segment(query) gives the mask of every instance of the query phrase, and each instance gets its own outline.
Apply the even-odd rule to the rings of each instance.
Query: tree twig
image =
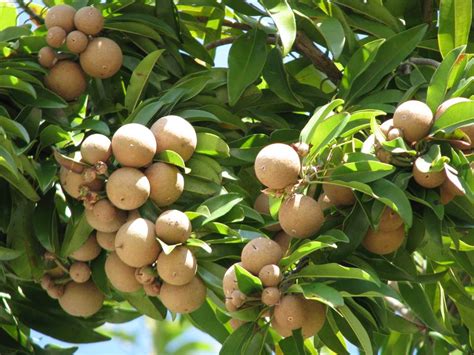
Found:
[[[429,25],[431,28],[432,23],[433,11],[433,0],[424,0],[423,3],[422,7],[423,7],[422,11],[423,13],[423,21]]]
[[[436,68],[440,66],[441,63],[435,60],[427,58],[421,58],[413,57],[408,60],[408,62],[417,65],[426,65],[436,67]]]
[[[208,50],[211,50],[217,47],[233,43],[238,37],[227,37],[209,43],[204,47]],[[270,44],[275,44],[276,42],[276,38],[270,35],[267,39],[267,43]]]
[[[16,0],[16,1],[18,5],[23,11],[27,13],[30,18],[31,21],[37,26],[44,24],[44,19],[40,16],[35,13],[29,6],[32,2],[33,1],[29,1],[26,4],[24,0]]]

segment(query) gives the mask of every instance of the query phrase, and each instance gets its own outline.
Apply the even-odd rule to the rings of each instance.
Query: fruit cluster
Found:
[[[47,31],[46,41],[48,46],[41,48],[38,54],[38,61],[43,67],[51,69],[45,78],[45,86],[56,93],[67,101],[71,101],[79,97],[87,88],[86,74],[94,78],[109,78],[119,71],[122,65],[123,56],[121,49],[115,41],[105,37],[96,37],[104,28],[104,18],[99,10],[91,6],[83,7],[78,10],[68,5],[57,5],[49,9],[45,17],[45,24]],[[72,60],[70,54],[79,56],[79,64]]]

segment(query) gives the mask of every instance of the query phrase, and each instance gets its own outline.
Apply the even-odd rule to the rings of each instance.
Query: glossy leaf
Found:
[[[468,41],[472,19],[472,1],[468,0],[440,0],[439,15],[438,43],[441,54],[443,57],[447,56],[450,51],[460,46],[466,45]]]
[[[264,7],[272,18],[279,32],[283,47],[283,55],[286,56],[290,52],[296,37],[296,23],[295,18],[293,12],[291,8],[286,0],[260,0]]]

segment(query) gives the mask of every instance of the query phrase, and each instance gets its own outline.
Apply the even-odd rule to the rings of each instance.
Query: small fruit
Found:
[[[224,294],[225,296],[230,298],[233,291],[238,290],[238,284],[235,272],[235,265],[243,266],[241,265],[243,264],[239,262],[234,264],[227,269],[224,275],[223,280],[223,288]]]
[[[391,119],[384,121],[380,126],[380,128],[383,134],[387,137],[389,132],[393,127],[393,119]]]
[[[58,60],[56,51],[55,51],[51,48],[47,46],[42,48],[41,48],[38,53],[38,61],[40,65],[46,68],[51,68],[56,64]]]
[[[116,160],[123,166],[139,168],[150,164],[156,152],[156,142],[152,132],[145,126],[136,123],[132,123],[121,126],[112,137],[112,149]]]
[[[93,134],[84,139],[81,145],[81,153],[83,161],[89,164],[95,164],[100,161],[103,162],[107,162],[112,154],[112,148],[110,139],[106,136],[101,134]]]
[[[45,25],[47,29],[57,26],[61,27],[65,31],[68,33],[74,29],[74,18],[76,11],[72,6],[66,5],[56,5],[49,9],[45,17]]]
[[[46,40],[47,44],[51,47],[54,48],[58,48],[62,46],[65,42],[66,38],[66,32],[60,27],[57,26],[49,28],[47,33]]]
[[[318,232],[324,222],[324,215],[319,204],[312,198],[301,194],[300,194],[295,194],[284,201],[281,206],[279,212],[279,220],[283,230],[289,235],[296,238],[306,238],[311,236]]]
[[[160,293],[160,299],[162,302],[170,311],[183,314],[190,313],[196,310],[205,302],[207,289],[206,287],[200,278],[196,276],[188,284],[180,286],[172,285],[163,282]]]
[[[143,288],[147,296],[154,297],[158,297],[160,294],[161,288],[161,284],[155,281],[151,283],[143,285]]]
[[[356,200],[352,189],[347,187],[330,184],[323,184],[323,188],[324,192],[331,202],[336,206],[349,206],[354,204]]]
[[[170,205],[179,199],[184,190],[184,180],[183,175],[179,172],[178,168],[172,165],[160,162],[151,165],[146,169],[145,174],[150,183],[150,199],[160,207]]]
[[[74,17],[74,23],[76,28],[80,31],[87,35],[97,35],[103,29],[104,23],[104,18],[99,10],[91,6],[87,6],[82,8],[77,11]]]
[[[138,282],[143,285],[148,285],[154,282],[155,281],[155,277],[154,272],[151,266],[143,266],[145,267],[137,268],[135,271],[135,276]]]
[[[140,218],[126,223],[118,230],[115,241],[115,251],[122,261],[128,265],[136,268],[152,264],[156,261],[161,250],[160,244],[156,240],[154,225],[151,221],[143,218]]]
[[[256,199],[254,203],[254,208],[257,212],[270,216],[269,196],[267,194],[261,193]],[[276,223],[273,225],[265,227],[266,230],[271,231],[280,231],[281,227],[279,223]]]
[[[323,211],[330,208],[334,206],[334,205],[325,192],[321,193],[317,201]]]
[[[393,231],[376,231],[369,229],[362,243],[365,249],[375,254],[384,255],[389,254],[395,251],[402,245],[405,235],[404,226],[400,226],[399,228]]]
[[[402,130],[405,139],[410,143],[418,141],[427,136],[433,123],[433,115],[430,108],[423,102],[415,100],[411,100],[405,102],[398,106],[394,113],[393,120],[393,126]]]
[[[446,178],[444,170],[440,171],[426,171],[426,162],[420,157],[415,160],[413,167],[413,177],[416,182],[421,186],[427,188],[434,188],[442,185]]]
[[[100,191],[103,186],[103,181],[96,179],[89,183],[85,183],[83,176],[65,168],[61,166],[60,170],[59,177],[61,185],[66,193],[72,197],[77,199],[81,197],[81,189],[84,185],[86,187],[91,191]]]
[[[190,221],[188,217],[182,212],[178,210],[169,210],[164,212],[157,218],[155,226],[156,233],[158,237],[164,242],[170,245],[181,243],[184,243],[189,237],[192,231],[192,226]]]
[[[268,287],[273,287],[278,286],[278,285],[281,281],[283,277],[283,276],[280,269],[278,265],[272,264],[268,265],[265,265],[260,271],[258,275],[259,278],[262,282],[263,286]]]
[[[58,299],[63,296],[64,292],[64,286],[62,285],[52,285],[51,287],[46,290],[49,297],[53,298],[54,299]]]
[[[301,168],[300,159],[295,150],[289,145],[278,143],[265,146],[258,154],[255,161],[255,172],[258,179],[263,185],[273,189],[282,189],[297,182],[299,173]]]
[[[122,292],[134,292],[140,289],[142,286],[137,280],[135,276],[135,268],[129,266],[122,261],[115,252],[108,254],[105,264],[105,269],[106,275],[112,286],[118,290]]]
[[[306,143],[302,142],[298,142],[298,143],[293,144],[293,146],[297,153],[300,157],[304,157],[307,156],[310,150],[310,146]]]
[[[446,100],[437,108],[434,119],[435,121],[450,107],[456,104],[463,102],[468,102],[472,101],[468,99],[463,97],[457,97]]]
[[[403,223],[403,221],[399,214],[390,208],[389,207],[385,207],[383,212],[380,218],[379,225],[378,229],[381,231],[388,232],[393,231],[399,228]]]
[[[183,246],[177,246],[170,254],[161,253],[158,258],[156,265],[158,274],[163,281],[169,284],[179,286],[189,283],[194,277],[197,271],[197,262],[192,252],[187,248]]]
[[[289,249],[291,243],[292,237],[285,232],[283,231],[282,231],[275,235],[274,240],[280,247],[282,252],[282,256],[286,256],[287,253]]]
[[[107,199],[102,199],[95,203],[92,209],[86,209],[85,211],[86,219],[90,226],[99,231],[109,233],[116,232],[125,222],[127,217],[127,213],[117,208]]]
[[[280,300],[279,304],[276,305],[274,311],[274,317],[277,323],[281,325],[284,329],[294,330],[302,327],[305,317],[304,301],[301,297],[293,295],[284,295]]]
[[[87,83],[85,75],[80,66],[75,62],[68,60],[61,60],[55,65],[54,65],[44,79],[46,87],[60,96],[67,101],[72,101],[76,99],[84,93],[87,87]],[[65,78],[69,78],[66,81]]]
[[[238,309],[238,307],[233,303],[231,298],[229,298],[225,300],[225,306],[227,311],[230,312],[236,312]]]
[[[88,317],[98,312],[101,308],[104,301],[104,296],[91,280],[84,283],[69,282],[65,287],[64,294],[59,299],[59,303],[65,312],[77,317]]]
[[[147,200],[150,194],[150,184],[146,176],[139,170],[134,168],[133,168],[126,167],[122,168],[119,168],[110,175],[107,182],[106,187],[107,196],[112,204],[123,210],[133,210],[142,206]]]
[[[123,60],[123,55],[121,49],[116,42],[108,38],[102,37],[97,37],[90,41],[85,51],[80,54],[80,64],[84,71],[91,77],[103,79],[109,78],[116,74],[121,68]]]
[[[43,290],[47,290],[52,287],[54,286],[54,282],[50,275],[46,274],[44,275],[43,275],[40,281],[41,287]]]
[[[87,240],[81,245],[82,246],[69,255],[70,257],[78,261],[90,261],[96,258],[100,253],[101,249],[97,242],[95,234],[91,234]]]
[[[89,41],[87,37],[83,32],[79,31],[76,30],[69,33],[66,38],[66,45],[69,51],[75,54],[78,54],[83,52],[87,47]]]
[[[314,335],[319,332],[323,326],[325,322],[326,318],[326,307],[318,301],[303,299],[304,307],[305,317],[303,322],[302,331],[303,338],[308,338]]]
[[[159,119],[150,127],[155,137],[157,146],[157,152],[159,153],[165,150],[171,150],[177,153],[182,157],[184,161],[187,161],[193,154],[197,144],[197,135],[192,125],[182,117],[173,115],[165,116]]]
[[[77,283],[82,283],[87,282],[90,278],[91,274],[91,270],[87,264],[83,262],[76,262],[71,265],[69,270],[69,274],[72,280]]]
[[[234,305],[235,307],[239,308],[245,303],[247,299],[246,295],[239,290],[234,290],[231,295],[231,301]]]
[[[115,249],[115,242],[116,232],[107,233],[105,232],[97,231],[96,234],[97,243],[98,243],[100,247],[108,251],[114,251]]]
[[[262,292],[261,299],[262,303],[268,306],[273,306],[278,304],[280,300],[281,294],[278,288],[276,287],[265,287]]]
[[[254,239],[247,243],[243,249],[241,254],[242,266],[248,271],[256,276],[265,265],[274,264],[278,264],[282,256],[281,248],[276,242],[270,239],[262,237]]]
[[[393,140],[398,138],[401,137],[403,138],[403,133],[399,128],[395,128],[395,127],[389,130],[387,137],[388,140]]]

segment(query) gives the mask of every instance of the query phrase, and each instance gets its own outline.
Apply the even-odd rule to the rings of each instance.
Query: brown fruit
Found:
[[[329,199],[335,206],[349,206],[354,204],[356,200],[353,192],[351,188],[330,184],[323,184],[323,190],[326,195]]]
[[[280,300],[279,304],[276,305],[274,311],[274,317],[277,323],[282,327],[289,330],[294,330],[302,327],[305,317],[304,300],[300,296],[290,295],[284,295]]]
[[[62,60],[52,67],[48,74],[45,77],[44,81],[46,87],[60,96],[67,101],[71,101],[76,99],[84,93],[87,87],[87,82],[84,73],[78,64],[69,60]]]
[[[137,268],[135,271],[135,276],[138,282],[143,285],[148,285],[154,283],[155,279],[154,271],[152,267],[150,266],[144,266],[146,267]]]
[[[282,257],[282,252],[280,246],[274,241],[270,239],[262,237],[255,238],[246,244],[242,251],[241,255],[242,267],[256,276],[265,265],[274,264],[278,264],[278,263]]]
[[[292,330],[288,328],[283,326],[273,317],[271,324],[272,327],[280,336],[285,338],[288,337],[292,336]]]
[[[326,194],[325,192],[321,193],[317,201],[323,211],[330,208],[334,206],[334,205]]]
[[[66,38],[66,45],[69,51],[76,54],[82,53],[87,47],[89,41],[87,37],[83,32],[79,31],[76,30],[69,33]]]
[[[301,194],[300,194],[295,194],[284,201],[281,206],[279,212],[279,221],[282,229],[289,235],[296,238],[306,238],[311,236],[318,232],[324,222],[324,215],[319,204],[312,198]]]
[[[90,278],[91,274],[91,270],[87,263],[81,262],[76,262],[71,265],[69,270],[69,274],[72,280],[77,283],[82,283],[87,282]]]
[[[393,231],[397,229],[401,226],[403,225],[403,221],[399,214],[390,208],[389,207],[385,207],[383,212],[380,218],[378,230],[381,231],[388,232]]]
[[[161,253],[158,258],[156,265],[158,274],[163,281],[169,284],[178,286],[187,284],[193,279],[197,271],[197,262],[192,252],[187,248],[183,246],[175,247],[172,252],[167,255],[165,253]]]
[[[304,307],[305,317],[303,322],[302,331],[303,338],[308,338],[314,335],[319,332],[323,326],[325,322],[326,318],[326,309],[325,305],[317,301],[303,299]]]
[[[263,185],[273,189],[282,189],[297,182],[299,173],[301,168],[300,159],[295,150],[289,145],[278,143],[265,146],[258,154],[255,161],[255,172],[258,179]]]
[[[54,286],[54,282],[50,275],[46,274],[44,275],[43,275],[40,281],[41,288],[44,290],[48,290],[50,288]]]
[[[63,296],[64,292],[65,289],[63,285],[52,285],[51,287],[46,290],[49,297],[53,298],[54,299],[58,299]]]
[[[236,312],[238,309],[238,307],[233,303],[231,298],[229,298],[225,300],[225,306],[227,311],[230,312]]]
[[[239,290],[234,290],[231,295],[231,301],[234,305],[235,307],[239,308],[246,302],[247,298],[245,294]]]
[[[115,232],[125,223],[127,216],[126,212],[118,209],[107,199],[102,199],[95,203],[92,209],[86,209],[85,211],[86,219],[90,226],[99,231],[109,233]]]
[[[278,266],[279,265],[271,264],[270,265],[266,265],[262,268],[258,274],[259,279],[262,281],[263,286],[268,287],[273,287],[278,286],[278,285],[281,281],[283,277],[283,276],[280,269]]]
[[[161,284],[155,281],[149,284],[145,284],[144,283],[143,288],[147,296],[154,297],[158,297],[160,294],[161,288]]]
[[[286,256],[288,252],[291,243],[292,237],[283,231],[281,231],[275,235],[274,240],[280,247],[282,252],[282,256]]]
[[[126,223],[118,230],[115,241],[115,251],[122,261],[128,265],[136,268],[152,264],[156,261],[161,250],[161,246],[156,239],[154,228],[154,224],[148,220],[143,218],[139,218],[137,219]]]
[[[427,136],[433,123],[433,115],[430,108],[423,102],[415,100],[411,100],[405,102],[398,106],[394,113],[393,120],[393,126],[402,130],[405,140],[411,143],[418,141]]]
[[[101,134],[93,134],[85,138],[81,145],[81,154],[83,161],[92,165],[100,161],[105,162],[111,157],[112,153],[112,148],[110,139],[106,136]]]
[[[98,312],[101,308],[104,301],[104,296],[91,280],[87,282],[81,283],[69,282],[65,287],[63,296],[59,298],[59,303],[65,312],[77,317],[88,317]]]
[[[455,97],[457,98],[452,98],[445,101],[437,108],[434,119],[435,121],[450,107],[458,103],[464,102],[468,102],[472,101],[468,99],[463,97]]]
[[[114,251],[115,249],[115,240],[116,232],[111,232],[109,233],[98,231],[97,230],[96,235],[97,242],[102,249],[109,251]]]
[[[171,311],[175,313],[179,313],[183,314],[190,313],[196,310],[205,302],[207,289],[206,287],[200,278],[196,276],[188,284],[180,286],[172,285],[163,282],[160,293],[160,299],[165,306]]]
[[[82,246],[69,255],[70,257],[78,261],[90,261],[96,258],[100,253],[101,249],[97,242],[95,234],[91,234],[87,240],[81,245]]]
[[[165,150],[171,150],[177,153],[182,157],[184,161],[187,161],[193,154],[197,144],[197,135],[192,125],[180,116],[171,115],[165,116],[159,119],[150,127],[155,137],[157,146],[157,152],[159,153]]]
[[[450,202],[456,197],[449,189],[446,184],[446,182],[449,180],[445,179],[447,180],[440,186],[440,201],[442,205],[446,205]]]
[[[145,174],[150,183],[150,199],[160,207],[170,205],[179,199],[184,189],[184,180],[183,175],[179,172],[178,168],[172,165],[160,162],[151,165],[146,169]]]
[[[380,126],[380,128],[385,137],[387,137],[389,132],[393,127],[393,119],[391,119],[384,121]]]
[[[83,186],[87,187],[91,191],[100,191],[103,186],[103,181],[99,179],[95,179],[95,180],[89,183],[85,183],[83,176],[65,168],[61,166],[59,177],[61,185],[66,193],[72,197],[78,199],[81,195],[81,187]]]
[[[112,137],[112,149],[116,160],[123,166],[139,168],[150,164],[156,152],[156,142],[152,132],[145,126],[136,123],[132,123],[121,126]]]
[[[466,126],[460,127],[460,131],[461,129],[469,138],[471,143],[469,147],[467,148],[463,148],[461,149],[466,150],[474,148],[474,124],[471,124]]]
[[[434,188],[442,185],[446,178],[444,170],[440,171],[434,171],[422,172],[426,170],[426,163],[421,157],[416,159],[413,168],[413,177],[416,182],[421,186],[427,188]]]
[[[401,137],[403,138],[403,132],[398,128],[393,128],[388,132],[387,139],[389,140],[393,140],[398,138]]]
[[[56,64],[58,60],[56,51],[55,51],[51,48],[47,46],[42,48],[41,48],[38,53],[38,61],[40,65],[46,68],[51,68]]]
[[[115,171],[109,176],[106,186],[107,198],[117,207],[123,210],[133,210],[142,206],[147,200],[150,194],[150,184],[146,176],[139,170],[134,168],[124,167],[125,168],[120,168]]]
[[[239,262],[234,264],[227,269],[224,275],[223,280],[223,288],[224,294],[225,296],[230,298],[233,291],[238,290],[238,284],[235,272],[235,265],[243,266],[241,265],[243,264]]]
[[[45,17],[45,25],[47,29],[57,26],[61,27],[65,31],[68,33],[74,29],[74,18],[76,11],[72,6],[66,5],[56,5],[49,9]]]
[[[262,303],[268,306],[273,306],[279,303],[281,295],[280,290],[276,287],[265,287],[262,292],[261,299]]]
[[[139,290],[143,286],[136,280],[135,273],[135,268],[129,266],[122,261],[115,252],[108,254],[105,264],[105,269],[106,275],[112,286],[118,290],[122,292],[134,292]]]
[[[375,254],[383,255],[392,253],[398,249],[402,244],[405,236],[404,227],[403,225],[397,229],[393,231],[376,231],[369,229],[362,243],[365,249]]]
[[[87,35],[97,35],[103,29],[104,23],[104,18],[99,10],[91,6],[87,6],[82,8],[77,11],[74,17],[74,23],[76,28],[80,31]]]
[[[256,199],[254,203],[254,209],[261,214],[264,214],[270,216],[269,196],[267,194],[261,193]],[[266,230],[271,231],[280,231],[281,227],[279,223],[269,226],[265,227]]]
[[[55,26],[56,27],[51,27],[47,32],[46,41],[49,46],[53,48],[58,48],[62,46],[65,42],[66,38],[66,32],[61,27]]]
[[[122,66],[123,56],[121,49],[116,42],[108,38],[102,37],[97,37],[90,41],[85,51],[80,54],[80,64],[84,71],[91,77],[104,79],[109,78],[116,74]]]
[[[184,243],[189,237],[192,231],[192,226],[190,221],[188,217],[182,212],[178,210],[169,210],[164,212],[157,218],[155,226],[156,233],[158,238],[169,245]]]

